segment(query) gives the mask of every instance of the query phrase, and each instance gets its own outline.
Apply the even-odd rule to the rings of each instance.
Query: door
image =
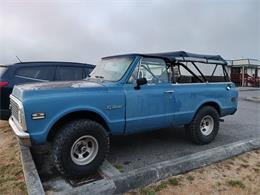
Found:
[[[161,59],[157,58],[141,58],[141,59],[135,70],[133,71],[132,75],[127,83],[124,88],[126,97],[126,133],[135,133],[150,130],[169,127],[171,126],[173,119],[173,101],[172,101],[174,92],[171,85],[168,81],[168,75],[165,61]],[[137,78],[147,78],[147,84],[140,86],[140,89],[136,89],[134,88]]]

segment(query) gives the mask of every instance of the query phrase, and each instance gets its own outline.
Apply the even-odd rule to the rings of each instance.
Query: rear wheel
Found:
[[[186,131],[191,141],[197,144],[207,144],[214,140],[218,132],[219,128],[219,115],[216,109],[210,106],[205,106],[200,109],[190,124],[186,126]]]
[[[52,158],[55,166],[60,173],[64,176],[68,178],[77,178],[86,176],[95,172],[104,160],[109,150],[109,138],[107,133],[103,126],[96,122],[91,120],[81,119],[83,120],[76,120],[69,123],[62,127],[58,134],[56,135],[52,144]]]

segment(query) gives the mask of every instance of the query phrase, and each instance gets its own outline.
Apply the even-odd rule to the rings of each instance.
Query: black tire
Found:
[[[104,127],[98,123],[94,121],[86,119],[82,119],[76,120],[70,122],[61,128],[57,135],[56,135],[52,144],[52,149],[51,154],[53,161],[55,167],[64,177],[72,179],[79,178],[87,176],[96,172],[98,168],[103,162],[107,155],[109,150],[109,139],[108,134]],[[98,148],[93,156],[94,159],[87,164],[78,164],[73,161],[73,155],[71,154],[72,150],[72,146],[75,146],[76,141],[86,136],[94,137],[97,144]],[[82,147],[83,146],[77,146]]]
[[[204,106],[199,110],[194,118],[190,124],[186,126],[186,133],[189,139],[194,143],[201,145],[207,144],[213,141],[217,134],[219,129],[219,114],[215,108],[211,106]],[[201,125],[204,121],[203,119],[205,119],[210,118],[207,120],[213,121],[213,128],[208,128],[213,130],[210,131],[210,129],[206,134],[202,126]]]

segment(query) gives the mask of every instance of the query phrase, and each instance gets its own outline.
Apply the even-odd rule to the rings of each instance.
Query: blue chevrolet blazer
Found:
[[[238,93],[233,83],[229,79],[226,69],[227,62],[220,55],[210,55],[194,54],[181,51],[176,52],[145,54],[129,54],[105,57],[101,61],[86,80],[78,81],[40,83],[15,86],[10,97],[10,103],[12,114],[9,120],[10,125],[22,144],[29,145],[51,144],[51,155],[54,165],[61,174],[68,178],[78,178],[93,173],[101,165],[109,151],[109,137],[115,135],[124,135],[165,128],[173,128],[179,126],[184,126],[190,140],[198,144],[209,144],[218,134],[220,118],[235,113],[237,109]]]

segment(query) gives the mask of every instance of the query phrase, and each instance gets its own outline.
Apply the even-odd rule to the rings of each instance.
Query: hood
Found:
[[[38,93],[36,94],[45,93],[51,93],[51,91],[52,91],[56,93],[63,91],[61,92],[74,92],[81,89],[82,90],[83,89],[90,88],[88,89],[94,88],[98,88],[103,87],[105,86],[100,83],[87,81],[85,80],[83,80],[79,81],[70,81],[52,82],[36,83],[30,84],[16,85],[13,90],[12,95],[19,99],[23,99],[22,98],[25,93]]]

